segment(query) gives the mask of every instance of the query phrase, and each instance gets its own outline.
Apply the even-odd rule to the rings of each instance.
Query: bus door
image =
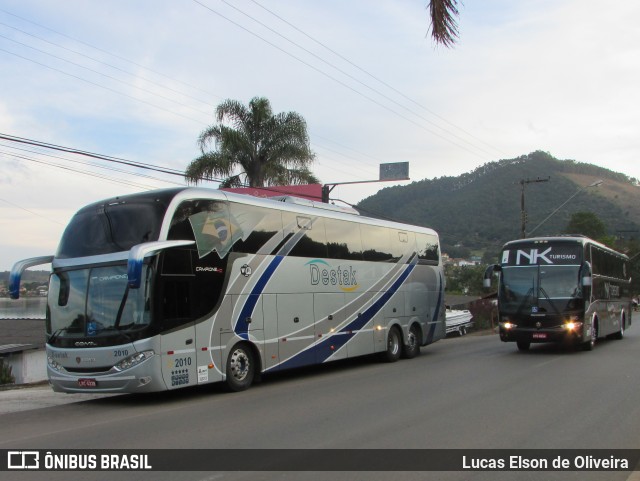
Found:
[[[316,352],[316,362],[322,362],[331,356],[331,360],[343,359],[347,357],[347,351],[346,347],[341,348],[347,340],[341,337],[347,334],[340,333],[340,330],[345,320],[345,293],[315,293],[313,302],[314,308],[316,341],[320,344]]]
[[[311,347],[315,341],[313,299],[313,293],[297,293],[293,294],[276,294],[278,333],[278,349],[281,363],[286,363],[288,367],[295,367],[315,363],[315,350]]]
[[[192,253],[189,249],[179,248],[168,250],[162,254],[159,264],[160,273],[157,288],[159,303],[158,308],[162,324],[161,345],[162,367],[163,378],[168,390],[172,389],[197,384],[195,330],[194,314],[192,310],[195,304],[193,290],[195,276],[192,267]]]

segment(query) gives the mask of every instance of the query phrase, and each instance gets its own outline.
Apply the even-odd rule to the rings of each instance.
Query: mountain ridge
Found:
[[[535,231],[535,235],[551,235],[563,232],[572,214],[581,211],[593,212],[604,222],[610,236],[622,233],[638,237],[640,226],[640,188],[638,179],[597,166],[572,160],[560,160],[543,151],[536,151],[520,157],[489,162],[457,177],[447,176],[416,181],[408,185],[388,187],[361,201],[356,207],[366,215],[378,216],[433,228],[440,233],[443,252],[455,251],[457,246],[464,246],[470,249],[497,252],[504,242],[520,237],[521,221],[521,198],[522,180],[549,179],[548,182],[525,184],[525,210],[527,214],[527,231],[531,230],[571,197],[569,202],[556,212]],[[604,181],[599,187],[586,187],[600,179]]]

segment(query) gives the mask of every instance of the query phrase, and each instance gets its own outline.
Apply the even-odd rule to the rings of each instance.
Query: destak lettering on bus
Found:
[[[324,285],[337,285],[341,286],[354,287],[358,285],[356,277],[356,270],[351,266],[346,267],[339,266],[335,269],[325,261],[319,260],[313,260],[308,263],[310,270],[310,281],[311,285],[318,285],[321,283]]]

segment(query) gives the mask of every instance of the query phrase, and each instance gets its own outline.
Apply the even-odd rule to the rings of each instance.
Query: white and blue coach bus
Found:
[[[11,274],[11,297],[18,298],[21,273],[30,266],[52,263],[46,315],[48,377],[55,392],[150,392],[223,381],[233,390],[245,390],[262,373],[376,353],[389,361],[417,356],[421,348],[445,336],[444,279],[437,234],[430,229],[373,219],[345,212],[326,204],[279,201],[198,188],[178,188],[117,197],[83,207],[68,224],[55,255],[16,262]]]

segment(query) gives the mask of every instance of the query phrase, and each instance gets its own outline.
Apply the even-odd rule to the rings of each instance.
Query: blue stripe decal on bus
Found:
[[[258,301],[266,285],[284,258],[284,256],[275,256],[273,260],[266,269],[254,287],[243,307],[234,327],[234,332],[243,339],[247,340],[249,339],[248,332],[249,325],[247,322],[247,318],[251,317]]]
[[[404,282],[413,270],[416,265],[409,265],[396,281],[392,285],[379,299],[364,312],[348,325],[336,334],[329,337],[296,355],[279,365],[276,369],[285,369],[304,366],[314,363],[321,363],[325,361],[336,351],[343,346],[355,335],[352,331],[357,331],[363,328],[384,306]]]

